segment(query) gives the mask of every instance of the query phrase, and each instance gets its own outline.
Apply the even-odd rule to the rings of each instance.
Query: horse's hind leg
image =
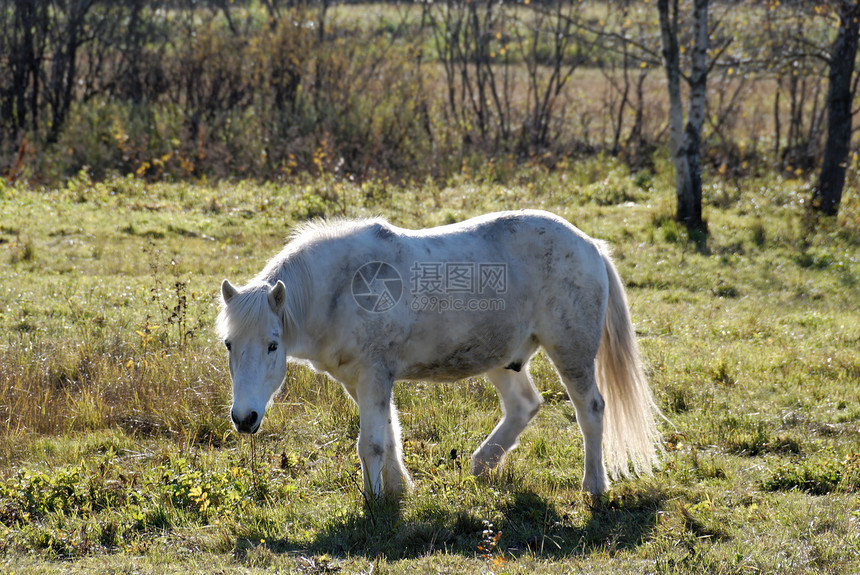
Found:
[[[471,465],[472,472],[477,475],[486,474],[500,464],[506,454],[517,446],[520,434],[534,417],[539,409],[542,399],[530,378],[526,364],[519,372],[507,369],[494,369],[486,373],[500,397],[504,414],[502,419],[489,436],[473,454]]]
[[[595,495],[599,495],[605,492],[608,486],[608,481],[602,455],[603,417],[605,402],[596,384],[593,357],[586,356],[570,358],[557,354],[554,358],[552,351],[547,350],[557,369],[575,407],[577,420],[583,436],[585,455],[585,470],[582,485],[583,490]]]

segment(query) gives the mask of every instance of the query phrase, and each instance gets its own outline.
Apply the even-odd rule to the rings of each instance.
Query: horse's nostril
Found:
[[[258,423],[259,415],[257,411],[251,411],[244,419],[240,419],[236,416],[235,412],[231,410],[231,418],[237,431],[244,433],[249,433],[256,430],[256,427]]]

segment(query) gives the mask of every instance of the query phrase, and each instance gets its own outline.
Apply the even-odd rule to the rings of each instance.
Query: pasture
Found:
[[[598,157],[556,172],[524,167],[501,185],[479,174],[455,177],[447,184],[351,184],[326,175],[280,183],[150,184],[128,176],[94,184],[84,171],[60,190],[0,186],[0,567],[5,572],[222,573],[784,573],[842,573],[860,570],[860,200],[856,178],[849,185],[840,218],[813,226],[804,215],[809,183],[777,176],[710,181],[704,190],[710,238],[691,238],[673,221],[673,175],[667,161],[658,160],[654,173],[634,173],[608,159]],[[485,482],[468,473],[468,457],[501,415],[495,393],[482,377],[444,384],[400,382],[394,390],[402,422],[405,462],[417,484],[400,509],[365,503],[356,445],[359,412],[336,383],[303,367],[292,367],[260,433],[252,439],[237,436],[229,421],[230,387],[225,351],[213,332],[221,279],[245,282],[279,249],[293,224],[310,217],[380,215],[405,228],[437,225],[490,211],[529,207],[547,209],[611,244],[628,295],[651,386],[666,417],[664,466],[650,477],[620,481],[595,505],[580,491],[584,450],[572,407],[546,358],[538,356],[530,368],[545,404],[502,473]]]

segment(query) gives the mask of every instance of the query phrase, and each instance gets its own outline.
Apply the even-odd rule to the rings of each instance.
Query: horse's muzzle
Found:
[[[231,410],[231,418],[236,430],[240,433],[252,434],[257,432],[259,428],[261,420],[257,411],[251,411],[248,416],[241,420],[237,418],[235,413]]]

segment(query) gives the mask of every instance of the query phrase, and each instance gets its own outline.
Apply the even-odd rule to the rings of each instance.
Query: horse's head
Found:
[[[286,295],[285,285],[280,281],[273,287],[266,284],[254,284],[238,289],[224,279],[221,288],[223,306],[217,322],[217,329],[228,351],[229,370],[232,378],[233,401],[231,415],[236,430],[242,433],[255,433],[259,428],[268,405],[284,380],[286,372],[286,358],[284,326],[282,316]]]

